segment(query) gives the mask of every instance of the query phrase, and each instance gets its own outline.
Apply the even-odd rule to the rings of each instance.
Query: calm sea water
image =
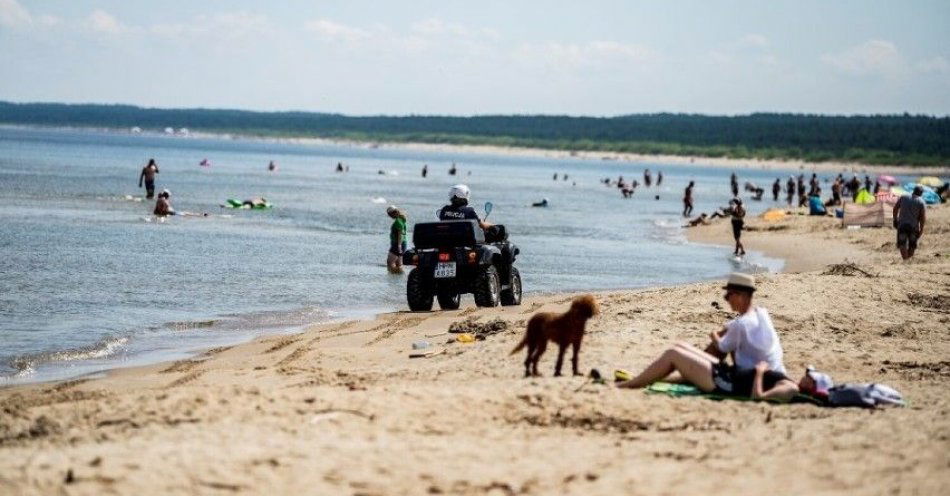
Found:
[[[682,192],[688,180],[695,180],[696,213],[727,203],[729,170],[692,165],[637,164],[591,159],[554,159],[433,152],[337,145],[300,145],[248,140],[200,139],[99,132],[0,128],[0,344],[0,382],[43,380],[79,375],[104,369],[182,357],[201,348],[249,339],[264,333],[288,332],[312,322],[405,308],[405,277],[388,275],[384,266],[389,223],[384,209],[390,202],[404,208],[411,223],[432,220],[452,184],[465,181],[473,190],[473,203],[494,202],[493,222],[504,223],[522,252],[519,262],[527,293],[654,286],[719,277],[735,269],[726,248],[685,243],[680,218]],[[145,193],[137,187],[139,171],[150,156],[161,165],[156,187],[170,189],[176,210],[213,214],[208,217],[174,217],[163,223],[147,222],[153,203],[138,201]],[[666,174],[661,187],[640,188],[633,199],[622,200],[617,189],[599,184],[602,177],[641,178],[645,167]],[[242,199],[264,195],[275,207],[264,212],[218,208],[228,198]],[[763,186],[796,171],[747,171],[740,172],[740,181],[751,180]],[[782,263],[751,252],[746,269],[778,269]],[[532,208],[528,205],[547,196],[550,208]],[[348,174],[333,172],[338,161],[350,167]],[[772,204],[749,202],[753,213]],[[447,175],[452,162],[458,163],[459,176]],[[265,170],[272,159],[280,166],[276,173]],[[429,164],[429,178],[420,177],[422,164]],[[211,160],[212,167],[199,167],[201,159]],[[552,181],[555,171],[569,180]]]

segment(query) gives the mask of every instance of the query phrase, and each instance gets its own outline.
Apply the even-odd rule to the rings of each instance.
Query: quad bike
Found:
[[[415,224],[413,232],[413,248],[403,254],[403,263],[414,267],[408,275],[407,288],[407,302],[412,311],[430,311],[435,297],[443,310],[459,309],[462,294],[472,293],[477,307],[493,307],[499,305],[520,305],[522,297],[522,280],[517,268],[513,266],[519,251],[517,246],[509,241],[504,225],[494,225],[483,231],[476,220],[455,220]]]

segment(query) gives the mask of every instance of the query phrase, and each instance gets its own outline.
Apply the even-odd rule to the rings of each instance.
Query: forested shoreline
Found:
[[[715,116],[692,114],[641,114],[610,117],[539,115],[426,116],[349,116],[337,114],[302,112],[263,112],[217,109],[160,109],[121,105],[0,102],[0,123],[22,125],[127,129],[135,127],[158,132],[167,127],[197,131],[272,137],[314,137],[374,142],[409,142],[523,147],[579,151],[604,151],[662,155],[681,155],[746,159],[792,159],[812,162],[845,161],[873,164],[946,165],[950,162],[950,117],[915,115],[831,116],[800,114],[762,113],[734,116]]]

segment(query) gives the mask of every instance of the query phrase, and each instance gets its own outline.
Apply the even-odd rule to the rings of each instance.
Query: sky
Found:
[[[319,111],[361,115],[396,115],[559,114],[609,116],[636,113],[673,112],[734,115],[762,111],[831,114],[904,113],[950,116],[950,0],[908,1],[555,1],[280,1],[0,0],[0,100],[23,102],[120,103],[169,108],[186,107]]]

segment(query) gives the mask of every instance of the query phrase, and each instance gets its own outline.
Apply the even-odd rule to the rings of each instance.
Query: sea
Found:
[[[425,150],[360,144],[305,143],[243,138],[179,136],[115,131],[0,127],[0,385],[97,375],[106,370],[183,358],[207,348],[243,342],[262,335],[297,332],[309,324],[405,310],[405,275],[390,275],[385,267],[390,221],[384,210],[392,203],[407,212],[409,223],[433,221],[452,184],[465,183],[472,189],[472,204],[482,213],[484,202],[493,202],[489,222],[504,224],[522,252],[518,261],[526,296],[569,291],[652,287],[720,278],[734,270],[778,271],[783,263],[752,250],[740,264],[731,259],[731,248],[686,242],[681,214],[683,191],[689,181],[696,181],[694,216],[728,204],[730,169],[702,163],[629,162],[599,158],[561,158]],[[162,222],[150,215],[154,205],[137,185],[141,169],[151,157],[158,162],[157,190],[169,189],[174,209],[199,215],[171,217]],[[739,178],[769,189],[771,182],[802,171],[739,169]],[[265,211],[222,208],[228,199],[242,200],[264,196],[274,207]],[[622,177],[642,183],[631,199],[623,199],[618,189],[601,181]],[[751,215],[773,206],[769,192],[764,202],[746,201]],[[654,186],[644,187],[644,168],[653,172]],[[547,197],[548,208],[530,206]],[[663,171],[663,183],[656,186],[656,173]],[[348,172],[335,172],[340,163]]]

